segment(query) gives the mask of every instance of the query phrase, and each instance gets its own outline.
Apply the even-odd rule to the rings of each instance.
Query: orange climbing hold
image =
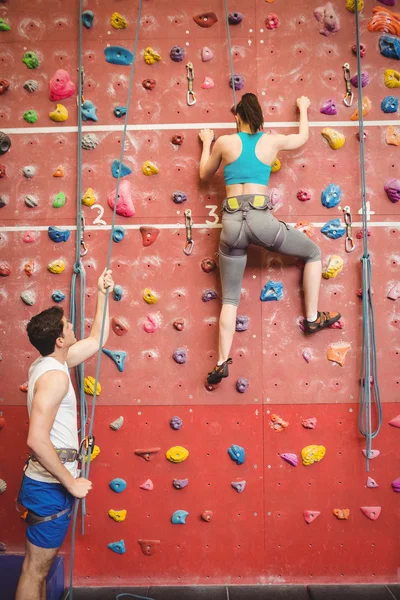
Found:
[[[340,520],[348,520],[349,518],[350,513],[350,509],[333,509],[333,514]]]
[[[343,342],[335,344],[331,344],[328,349],[327,356],[328,360],[334,362],[338,363],[340,366],[344,366],[345,358],[347,353],[351,347],[351,343],[341,343]]]
[[[28,382],[25,383],[19,386],[19,389],[23,392],[27,392],[28,390]]]
[[[373,32],[377,32],[377,31],[391,34],[393,35],[400,36],[400,14],[392,12],[388,9],[380,6],[375,6],[373,9],[373,16],[370,20],[368,24],[368,31]]]
[[[282,431],[289,426],[289,422],[284,421],[279,415],[273,414],[272,414],[270,418],[271,422],[271,428],[278,432]]]
[[[364,97],[364,98],[362,102],[362,112],[363,116],[366,116],[370,111],[372,107],[370,99],[368,97]],[[355,121],[359,119],[358,106],[350,118],[350,120]]]
[[[313,237],[314,231],[314,225],[311,223],[307,221],[301,221],[297,223],[296,223],[294,227],[298,230],[302,232],[309,238]]]
[[[61,165],[57,167],[53,174],[53,177],[63,177],[64,175],[64,169]]]
[[[24,270],[26,274],[26,275],[30,277],[33,273],[34,267],[34,261],[30,260],[32,261],[30,261],[24,265]]]
[[[388,126],[386,133],[386,143],[390,145],[399,146],[400,146],[400,131],[393,126]]]
[[[111,323],[112,328],[114,333],[118,336],[124,336],[129,330],[127,326],[119,319],[117,317],[113,317]]]
[[[156,240],[160,232],[160,230],[156,228],[152,227],[148,227],[142,226],[144,227],[140,227],[140,232],[142,236],[142,245],[146,247],[152,245]]]

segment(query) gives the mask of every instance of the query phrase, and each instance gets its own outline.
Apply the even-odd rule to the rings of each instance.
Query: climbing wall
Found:
[[[113,246],[111,267],[122,298],[110,300],[110,313],[128,329],[125,336],[111,332],[105,348],[126,353],[123,373],[107,355],[102,358],[94,431],[100,451],[90,470],[94,488],[88,499],[84,536],[77,534],[75,580],[79,585],[238,583],[397,581],[398,563],[393,535],[400,511],[391,483],[398,477],[399,430],[387,424],[400,412],[396,404],[399,387],[400,313],[396,307],[400,284],[398,146],[398,62],[381,54],[379,42],[400,58],[400,37],[387,39],[380,16],[367,28],[375,2],[367,0],[361,17],[361,38],[367,49],[361,64],[370,111],[365,115],[367,195],[380,387],[383,404],[383,427],[372,447],[381,451],[365,473],[364,442],[357,425],[361,362],[361,214],[358,123],[351,119],[357,105],[357,87],[352,106],[345,106],[344,63],[349,63],[351,77],[356,74],[355,17],[342,0],[321,7],[310,0],[229,2],[229,10],[243,13],[242,22],[230,26],[234,72],[245,85],[236,93],[257,92],[264,111],[267,132],[296,133],[296,96],[310,96],[310,140],[301,150],[280,154],[280,168],[271,177],[276,217],[306,230],[321,247],[328,278],[321,281],[321,309],[341,311],[340,326],[309,339],[302,331],[301,264],[252,247],[249,253],[239,313],[248,328],[235,334],[230,377],[215,390],[207,391],[203,381],[216,362],[220,288],[218,270],[203,269],[215,259],[221,227],[220,205],[224,195],[222,171],[208,184],[198,183],[199,128],[212,127],[218,135],[234,132],[227,37],[222,0],[177,2],[172,6],[166,2],[144,2],[123,162],[133,172],[122,179],[130,183],[135,215],[117,218],[125,237]],[[67,313],[76,239],[78,3],[54,1],[50,8],[37,1],[0,3],[0,95],[0,125],[12,145],[0,158],[0,301],[1,359],[0,476],[8,486],[0,496],[0,539],[10,552],[23,550],[24,526],[13,509],[26,452],[26,383],[28,367],[36,357],[24,331],[28,318],[59,300]],[[120,158],[130,67],[114,63],[133,49],[138,1],[84,3],[86,26],[83,31],[84,111],[82,177],[87,254],[82,259],[88,279],[85,328],[89,334],[96,301],[96,282],[105,265],[112,215],[107,198],[117,187],[111,164]],[[313,444],[327,448],[322,461],[304,467],[300,450]],[[342,215],[348,205],[353,219],[354,252],[346,252]],[[281,299],[261,302],[259,293],[269,281],[283,284]],[[184,210],[192,210],[194,247],[191,256],[184,253],[186,238]],[[196,104],[187,106],[186,63],[193,62]],[[177,445],[188,449],[189,457],[179,464],[166,460],[165,451]],[[199,26],[192,17],[212,10],[218,20],[208,28]],[[237,465],[226,452],[233,443],[245,449],[245,463]],[[360,507],[382,507],[378,520],[367,519]],[[117,477],[126,481],[126,489],[117,495],[108,484]],[[128,511],[124,522],[115,522],[108,514],[109,509]],[[186,523],[170,523],[176,510],[187,511]],[[125,554],[117,554],[106,546],[124,539]],[[148,461],[134,451],[158,448]],[[85,365],[87,376],[95,376],[95,357]],[[180,416],[183,426],[175,431],[169,424],[173,416]],[[299,464],[289,464],[281,454],[296,454]],[[188,479],[188,486],[176,490],[172,480]],[[123,416],[123,428],[114,431],[109,424]],[[320,230],[333,218],[341,221],[328,227],[331,238]],[[249,383],[243,394],[236,387],[240,377]],[[159,234],[145,246],[149,226]],[[58,241],[64,235],[49,226],[71,231],[67,241]],[[306,524],[304,510],[320,516]],[[315,417],[311,430],[301,423]],[[368,475],[379,487],[366,487]],[[150,478],[153,490],[140,488]],[[8,140],[1,138],[0,151],[7,148]],[[69,541],[62,548],[69,557]]]

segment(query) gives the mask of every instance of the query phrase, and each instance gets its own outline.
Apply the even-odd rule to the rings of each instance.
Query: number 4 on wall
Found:
[[[367,221],[370,221],[370,216],[375,214],[375,212],[370,210],[370,201],[367,201],[366,204],[366,209]],[[358,214],[363,214],[363,206],[358,212]]]

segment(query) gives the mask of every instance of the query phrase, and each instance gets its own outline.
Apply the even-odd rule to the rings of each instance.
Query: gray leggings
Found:
[[[242,281],[247,259],[247,249],[249,244],[253,244],[281,254],[299,257],[307,263],[321,260],[321,249],[303,233],[281,221],[277,220],[271,213],[271,204],[269,199],[266,195],[263,206],[261,195],[248,194],[235,197],[233,204],[230,199],[224,200],[223,207],[224,212],[222,222],[223,226],[220,240],[219,255],[219,264],[221,277],[223,304],[239,305]],[[229,203],[235,205],[235,209],[229,206]]]

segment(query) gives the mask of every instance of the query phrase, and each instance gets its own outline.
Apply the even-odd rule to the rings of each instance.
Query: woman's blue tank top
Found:
[[[248,134],[240,131],[238,134],[242,142],[242,151],[239,157],[233,162],[225,165],[224,170],[225,185],[248,183],[260,184],[267,186],[268,184],[271,171],[271,166],[265,164],[257,158],[255,151],[256,145],[258,141],[264,132],[258,132],[254,134]]]

